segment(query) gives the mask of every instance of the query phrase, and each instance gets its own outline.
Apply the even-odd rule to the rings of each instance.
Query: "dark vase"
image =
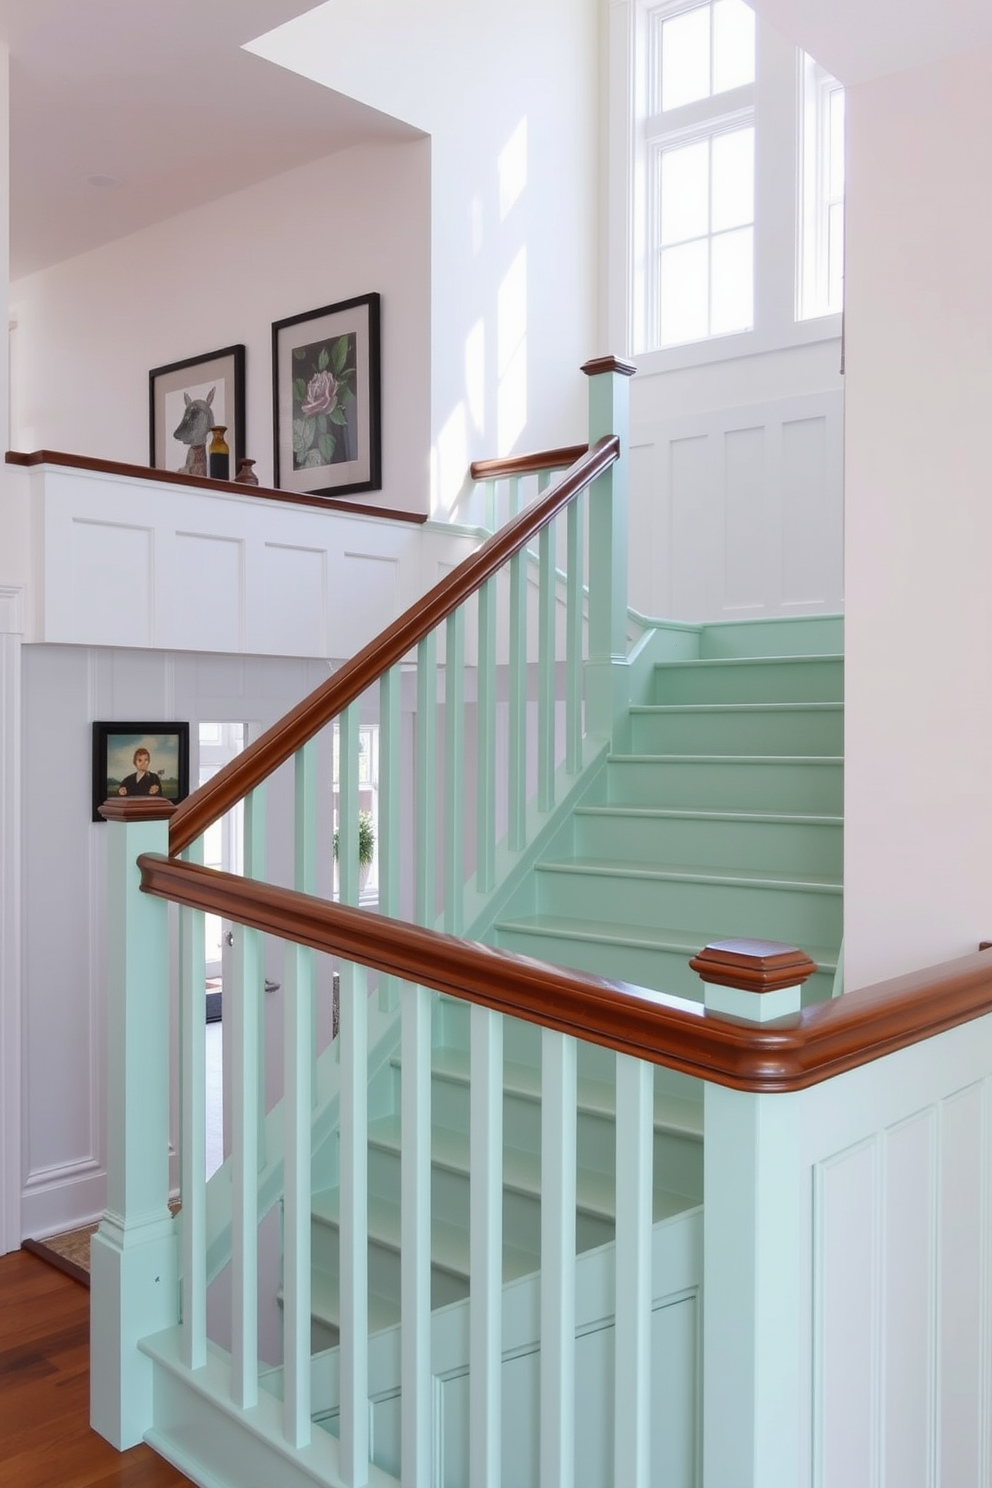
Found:
[[[253,486],[258,486],[259,482],[258,478],[253,469],[255,463],[254,459],[242,458],[239,464],[235,478],[235,482]]]
[[[222,480],[230,480],[230,450],[225,438],[226,426],[213,426],[210,431],[212,436],[208,451],[208,471],[211,478]]]

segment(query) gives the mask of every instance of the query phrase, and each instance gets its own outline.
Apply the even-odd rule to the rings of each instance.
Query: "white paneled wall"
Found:
[[[721,408],[635,424],[632,430],[630,604],[644,614],[687,621],[707,621],[783,614],[836,613],[843,608],[843,431],[841,391],[823,391],[739,407]]]

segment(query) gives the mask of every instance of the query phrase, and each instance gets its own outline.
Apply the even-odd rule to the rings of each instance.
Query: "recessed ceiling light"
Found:
[[[116,175],[104,173],[93,173],[83,177],[83,184],[95,189],[117,189],[123,185],[123,179]]]

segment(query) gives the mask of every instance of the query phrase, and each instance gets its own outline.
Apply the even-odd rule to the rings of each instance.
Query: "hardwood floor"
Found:
[[[0,1482],[7,1488],[177,1488],[190,1482],[144,1444],[120,1455],[88,1426],[89,1356],[89,1290],[37,1258],[23,1251],[0,1257]]]

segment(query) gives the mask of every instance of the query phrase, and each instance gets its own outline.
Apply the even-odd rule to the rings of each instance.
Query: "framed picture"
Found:
[[[209,428],[223,425],[231,454],[231,476],[245,453],[245,345],[236,345],[154,369],[149,374],[150,438],[150,465],[157,469],[203,474],[204,470],[195,468],[193,450],[210,442]]]
[[[189,724],[185,722],[144,723],[96,721],[93,725],[93,821],[103,821],[98,809],[108,798],[119,796],[163,797],[172,802],[182,801],[189,793]]]
[[[380,370],[380,295],[373,293],[273,323],[274,484],[282,490],[329,496],[381,489]]]

